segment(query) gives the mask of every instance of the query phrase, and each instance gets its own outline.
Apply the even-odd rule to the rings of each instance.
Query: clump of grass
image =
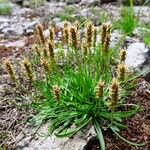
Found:
[[[145,29],[142,33],[143,38],[146,45],[150,47],[150,24],[148,24],[145,28]]]
[[[9,2],[5,0],[1,0],[0,3],[0,15],[10,15],[12,11],[12,9],[9,3],[7,3]]]
[[[110,15],[105,11],[104,10],[100,10],[99,7],[91,7],[89,11],[92,13],[92,16],[89,16],[91,21],[94,21],[95,20],[97,24],[101,24],[100,25],[110,20],[112,20]]]
[[[121,28],[122,32],[126,34],[127,35],[132,35],[132,34],[134,30],[137,26],[138,24],[138,20],[135,15],[134,11],[133,2],[134,1],[130,0],[130,7],[123,7],[121,11],[121,18],[119,22],[119,28]]]
[[[61,12],[56,14],[57,17],[61,19],[61,21],[67,21],[72,23],[76,21],[76,20],[80,21],[78,22],[81,23],[82,27],[84,25],[87,20],[88,19],[84,16],[80,15],[77,14],[77,8],[72,6],[69,6],[65,8],[64,11]]]
[[[99,43],[95,43],[94,41],[99,33],[98,31],[95,35],[95,27],[90,21],[87,25],[87,29],[83,40],[79,35],[79,26],[77,22],[74,25],[64,24],[64,38],[65,42],[57,46],[57,52],[54,51],[54,47],[48,45],[53,42],[54,44],[54,32],[51,32],[53,36],[49,36],[49,39],[45,39],[43,36],[42,26],[41,25],[37,27],[39,38],[41,42],[39,46],[34,46],[37,59],[39,60],[37,64],[32,67],[30,62],[26,60],[23,63],[28,78],[33,86],[40,95],[38,96],[35,92],[33,107],[37,111],[37,115],[32,119],[35,121],[45,122],[49,123],[48,134],[49,135],[53,133],[59,137],[71,137],[91,123],[95,128],[101,149],[105,150],[105,143],[103,135],[103,129],[109,129],[118,137],[129,144],[136,146],[140,146],[145,145],[133,143],[123,138],[119,133],[120,129],[128,127],[122,124],[123,119],[130,117],[138,112],[140,108],[139,106],[125,103],[126,96],[133,85],[132,81],[135,77],[126,73],[126,68],[124,64],[126,58],[126,54],[123,49],[118,56],[118,50],[110,49],[109,44],[110,44],[111,26],[110,22],[102,25],[101,40]],[[43,79],[38,71],[35,78],[33,80],[33,69],[39,66],[41,63],[42,74],[46,75]],[[117,59],[120,55],[120,59],[118,65],[111,65],[111,59]],[[131,108],[127,112],[126,107]],[[45,55],[45,50],[47,50],[47,55]],[[65,53],[64,49],[67,50]]]
[[[149,46],[150,48],[150,36],[148,35],[146,35],[145,34],[144,39],[145,44]]]
[[[63,21],[71,21],[69,22],[74,21],[75,21],[75,17],[72,16],[77,12],[75,7],[71,6],[68,7],[66,7],[64,11],[58,14],[57,14],[59,18]]]

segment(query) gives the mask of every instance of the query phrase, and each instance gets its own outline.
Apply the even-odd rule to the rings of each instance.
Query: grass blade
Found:
[[[110,126],[111,130],[113,131],[115,135],[125,142],[131,145],[140,147],[146,145],[148,143],[142,143],[140,144],[131,142],[124,138],[119,134],[118,133],[113,126]]]
[[[105,150],[106,148],[105,147],[105,143],[104,139],[103,134],[99,125],[97,121],[95,121],[94,124],[95,130],[97,134],[100,144],[101,150]]]
[[[74,129],[67,131],[65,131],[60,133],[56,133],[54,134],[58,137],[71,137],[72,136],[80,130],[89,123],[92,119],[93,118],[88,118],[90,119],[87,119],[78,127]]]

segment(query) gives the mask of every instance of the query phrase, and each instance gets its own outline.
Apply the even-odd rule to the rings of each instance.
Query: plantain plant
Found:
[[[62,43],[54,43],[55,35],[55,28],[51,26],[49,29],[50,34],[48,39],[44,37],[42,24],[37,26],[37,31],[40,41],[40,42],[33,47],[35,53],[36,63],[33,63],[33,59],[23,61],[23,67],[29,82],[37,92],[34,95],[33,104],[33,108],[37,111],[37,115],[31,119],[40,124],[49,123],[48,134],[49,135],[53,133],[58,137],[71,137],[91,123],[94,127],[102,150],[106,149],[103,133],[103,129],[106,128],[114,133],[118,137],[129,144],[136,146],[142,146],[145,144],[139,144],[130,142],[120,135],[120,129],[128,128],[122,122],[124,119],[136,114],[140,109],[140,107],[134,104],[129,104],[125,101],[129,92],[133,86],[134,75],[128,71],[125,65],[126,54],[126,50],[118,50],[110,48],[111,29],[111,25],[109,22],[102,25],[100,31],[90,22],[88,22],[86,31],[82,38],[80,36],[80,25],[77,21],[75,24],[71,25],[67,23],[64,23]],[[17,79],[16,74],[10,61],[5,61],[6,68],[16,86],[20,86],[20,82]],[[97,41],[97,36],[101,34],[101,40]],[[40,67],[41,74],[35,70]]]

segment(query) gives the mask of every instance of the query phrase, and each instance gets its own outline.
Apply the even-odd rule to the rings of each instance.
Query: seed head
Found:
[[[96,87],[96,98],[99,99],[103,97],[104,86],[104,82],[103,81],[99,81]]]
[[[101,39],[102,49],[104,53],[107,53],[108,51],[109,46],[110,42],[110,36],[111,38],[110,33],[111,26],[110,22],[103,24],[102,27],[102,35]]]
[[[120,52],[120,62],[123,63],[125,62],[127,53],[126,54],[126,50],[122,49]]]
[[[66,23],[65,25],[64,23],[63,34],[65,44],[69,45],[67,44],[69,44],[69,30],[68,23]]]
[[[48,43],[48,48],[51,60],[52,59],[54,59],[54,46],[52,42],[50,40]]]
[[[118,103],[119,97],[119,83],[117,79],[113,79],[110,89],[110,98],[111,102],[110,103],[110,109],[112,109],[116,107]]]
[[[69,26],[68,22],[65,22],[64,24],[64,28]]]
[[[73,26],[70,28],[69,39],[70,45],[76,49],[78,48],[79,44],[79,35],[77,30],[75,26]]]
[[[59,101],[60,99],[61,94],[61,90],[59,86],[55,85],[54,87],[53,85],[53,93],[56,100]]]
[[[80,25],[78,21],[75,21],[74,26],[75,24],[76,29],[79,30],[80,29]]]
[[[38,31],[38,34],[41,44],[45,46],[46,41],[45,40],[43,32],[43,26],[40,24],[39,23],[36,27],[37,33]]]
[[[107,24],[103,24],[102,27],[102,29],[101,42],[102,45],[103,47],[106,39],[107,31]]]
[[[88,47],[86,43],[86,40],[84,38],[82,41],[82,44],[83,56],[87,56],[88,52]]]
[[[39,46],[37,45],[33,45],[33,48],[36,54],[40,57],[41,55],[41,50]]]
[[[103,48],[104,52],[105,53],[107,54],[109,49],[110,41],[110,35],[107,35],[106,40],[105,38],[106,42],[105,40],[104,50]]]
[[[50,37],[49,37],[51,42],[54,42],[55,32],[54,27],[50,27],[49,29]]]
[[[93,31],[93,46],[95,47],[96,46],[97,34],[97,30],[94,26]]]
[[[11,61],[9,60],[5,60],[4,64],[7,71],[11,78],[14,83],[16,83],[17,79],[16,80],[16,75]]]
[[[90,21],[87,26],[87,30],[86,37],[87,44],[89,48],[92,46],[93,34],[93,25]]]
[[[125,79],[126,69],[125,65],[123,64],[119,64],[118,67],[118,72],[117,70],[118,75],[118,79],[123,81]]]
[[[46,47],[44,47],[43,50],[44,58],[46,58],[47,60],[48,56],[48,51]]]
[[[50,71],[50,66],[47,60],[48,59],[45,59],[41,60],[41,63],[46,73]]]
[[[35,75],[34,77],[33,73],[30,62],[28,61],[30,60],[24,59],[26,60],[22,60],[24,61],[22,62],[25,69],[26,74],[30,81],[31,82],[35,80]]]

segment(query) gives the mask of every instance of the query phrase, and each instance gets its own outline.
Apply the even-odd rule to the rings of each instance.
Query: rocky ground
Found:
[[[45,35],[49,34],[46,29],[49,23],[54,23],[58,29],[56,41],[61,39],[61,29],[63,26],[65,19],[73,21],[78,20],[82,23],[87,19],[91,19],[97,27],[105,21],[110,20],[115,23],[121,17],[119,12],[121,8],[116,2],[104,4],[100,4],[99,1],[84,1],[77,1],[57,2],[46,2],[44,6],[33,8],[22,7],[22,4],[11,3],[12,10],[12,14],[8,16],[0,16],[0,89],[0,145],[8,149],[41,150],[69,150],[67,149],[76,150],[94,150],[99,149],[98,146],[97,140],[94,138],[95,134],[92,127],[88,127],[88,132],[78,134],[72,139],[67,138],[65,139],[58,139],[54,136],[46,138],[46,139],[36,134],[36,128],[29,127],[26,123],[34,113],[27,104],[30,103],[30,99],[25,92],[23,97],[20,97],[20,93],[11,82],[2,64],[7,57],[17,64],[15,68],[20,71],[19,62],[20,60],[31,52],[31,47],[37,40],[34,34],[36,24],[41,23],[45,26]],[[143,111],[136,115],[133,119],[125,121],[129,128],[127,132],[123,131],[123,135],[128,137],[131,140],[141,142],[149,141],[150,133],[150,117],[149,119],[150,111],[150,71],[149,73],[150,65],[150,48],[144,42],[141,34],[144,27],[139,27],[135,29],[133,37],[126,36],[124,45],[127,47],[128,56],[126,62],[127,66],[144,72],[144,77],[140,78],[138,82],[138,87],[129,100],[134,103],[137,103],[143,107]],[[146,150],[150,149],[149,145],[142,148],[134,148],[126,145],[118,140],[108,133],[106,133],[107,149],[116,150]],[[146,25],[150,23],[150,6],[135,6],[135,13],[138,17],[141,23]],[[112,48],[121,39],[122,35],[120,31],[114,30],[112,34],[111,43]],[[40,129],[39,133],[45,131],[46,125]],[[132,134],[133,130],[135,134]]]

